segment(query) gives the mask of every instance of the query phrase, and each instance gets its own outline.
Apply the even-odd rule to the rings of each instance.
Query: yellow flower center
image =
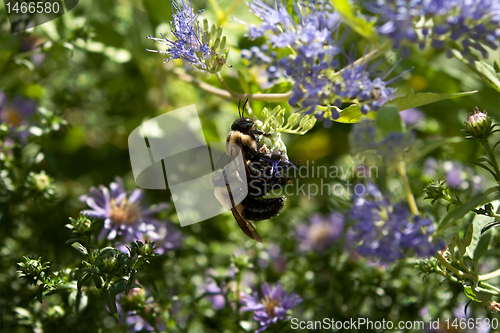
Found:
[[[140,216],[140,209],[137,203],[132,204],[127,199],[123,199],[118,205],[115,198],[110,201],[110,218],[113,224],[122,225],[124,224],[129,225],[135,222]]]
[[[264,306],[264,310],[270,317],[274,317],[275,315],[275,306],[276,308],[279,304],[281,300],[282,299],[272,299],[267,295],[262,299],[262,303]]]
[[[20,126],[22,119],[21,115],[15,109],[7,108],[4,111],[6,115],[5,119],[6,123],[16,127]]]
[[[309,229],[308,236],[310,241],[314,243],[315,244],[321,243],[327,239],[328,238],[331,231],[331,227],[328,223],[324,222],[320,222],[322,223],[313,224]]]

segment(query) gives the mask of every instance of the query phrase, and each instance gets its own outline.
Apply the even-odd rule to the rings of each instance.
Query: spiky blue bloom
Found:
[[[266,35],[272,47],[283,49],[290,48],[294,50],[295,54],[281,58],[276,69],[283,68],[287,76],[294,80],[293,94],[288,102],[293,105],[302,102],[302,107],[307,108],[311,114],[322,100],[329,96],[328,87],[329,82],[325,75],[325,71],[330,68],[336,68],[338,64],[337,56],[340,52],[337,30],[340,24],[340,15],[327,5],[317,5],[308,2],[303,6],[297,2],[293,2],[295,14],[292,16],[281,2],[275,0],[271,6],[257,0],[249,3],[250,10],[263,21],[258,25],[249,25],[248,35],[252,40]]]
[[[199,24],[197,20],[203,9],[194,14],[191,1],[187,4],[182,0],[171,0],[173,21],[170,22],[171,31],[177,40],[170,40],[161,34],[162,38],[157,38],[150,36],[146,38],[154,40],[169,47],[164,51],[147,49],[147,51],[165,54],[170,57],[165,59],[166,63],[171,59],[183,59],[194,65],[200,66],[205,69],[206,65],[203,62],[206,57],[211,57],[213,53],[207,42],[207,38],[200,31]]]
[[[272,324],[278,322],[278,320],[284,320],[288,319],[287,312],[298,304],[302,302],[302,298],[292,292],[289,296],[282,288],[279,281],[276,286],[272,287],[267,283],[264,283],[261,288],[262,297],[260,300],[257,292],[254,292],[252,296],[242,292],[240,300],[243,306],[240,311],[254,311],[254,319],[260,322],[261,328],[255,332],[261,332],[267,329]]]
[[[393,41],[394,48],[401,48],[404,55],[409,55],[409,46],[419,42],[422,49],[429,40],[433,48],[450,50],[461,44],[461,52],[466,56],[470,54],[471,48],[478,50],[485,58],[489,56],[483,44],[495,49],[500,38],[500,3],[496,0],[376,0],[365,6],[378,16],[381,23],[378,29],[379,33],[389,36]],[[416,28],[417,23],[424,17],[425,25]]]
[[[379,260],[383,263],[391,263],[404,257],[406,252],[413,252],[421,257],[430,257],[438,250],[438,246],[432,241],[431,237],[435,229],[433,222],[429,219],[425,219],[418,216],[413,216],[405,205],[393,203],[381,193],[375,185],[370,183],[366,185],[365,191],[360,195],[355,195],[353,206],[350,211],[349,215],[354,224],[352,228],[354,241],[358,243],[357,252],[361,255],[374,260]]]
[[[292,105],[298,105],[304,109],[306,114],[314,113],[318,119],[325,120],[325,125],[331,125],[331,120],[340,117],[337,109],[330,106],[338,106],[345,102],[359,104],[363,113],[367,113],[371,110],[376,110],[387,101],[394,89],[387,87],[398,78],[387,81],[383,81],[395,67],[381,74],[377,74],[373,71],[379,66],[367,68],[367,63],[353,65],[352,60],[342,73],[332,80],[331,76],[339,67],[339,59],[343,53],[341,47],[347,35],[348,29],[340,36],[340,30],[341,16],[329,4],[309,1],[300,2],[292,0],[289,4],[293,4],[294,14],[292,15],[281,1],[273,1],[271,6],[259,0],[255,0],[249,3],[251,12],[261,19],[262,23],[255,25],[247,24],[249,30],[247,35],[252,39],[266,36],[271,47],[288,52],[293,49],[293,53],[280,58],[276,66],[268,67],[279,72],[282,68],[286,76],[293,80],[292,94],[288,102]],[[328,111],[317,111],[317,105],[329,106]],[[250,52],[245,52],[244,56],[250,56]]]

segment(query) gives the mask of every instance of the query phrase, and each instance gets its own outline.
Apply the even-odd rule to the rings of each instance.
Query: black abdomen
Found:
[[[242,202],[243,210],[244,217],[248,220],[258,221],[265,220],[278,215],[282,210],[286,201],[286,197],[284,196],[277,198],[258,199],[247,196]]]

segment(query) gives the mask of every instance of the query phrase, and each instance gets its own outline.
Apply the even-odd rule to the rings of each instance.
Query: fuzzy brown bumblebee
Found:
[[[259,148],[259,136],[268,136],[267,133],[257,130],[254,121],[244,116],[244,112],[239,107],[240,118],[236,119],[232,125],[226,141],[226,153],[231,161],[235,159],[241,150],[245,168],[245,175],[238,175],[236,171],[227,173],[223,170],[219,170],[213,178],[212,182],[216,188],[214,192],[217,199],[222,205],[231,211],[239,226],[248,237],[262,243],[260,235],[250,221],[258,221],[265,220],[278,215],[283,209],[286,200],[285,196],[274,198],[262,198],[268,193],[283,186],[288,182],[288,178],[278,168],[285,170],[293,166],[282,152],[271,151],[264,145]],[[240,196],[246,184],[248,193],[243,200]],[[230,189],[239,189],[238,193],[234,193]]]

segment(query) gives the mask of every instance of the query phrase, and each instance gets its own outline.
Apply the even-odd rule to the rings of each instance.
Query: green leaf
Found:
[[[104,291],[104,295],[106,304],[112,315],[117,319],[118,319],[118,315],[116,303],[116,299],[115,286],[111,283],[108,288]]]
[[[476,93],[478,91],[474,91],[452,94],[422,93],[416,93],[411,89],[407,96],[397,98],[385,104],[387,108],[390,105],[395,105],[400,112],[405,110],[448,99],[466,96]],[[377,112],[370,111],[367,115],[362,115],[359,105],[355,104],[354,103],[340,112],[340,117],[334,121],[344,123],[358,123],[362,118],[367,119],[375,119],[377,116]]]
[[[399,114],[397,107],[393,105],[388,105],[381,108],[377,113],[376,123],[378,128],[380,128],[384,134],[391,132],[401,132],[403,129],[403,122]]]
[[[38,289],[36,295],[37,299],[41,304],[42,302],[42,296],[45,288],[45,284],[41,284]]]
[[[486,232],[480,236],[479,240],[473,254],[473,262],[478,263],[480,258],[482,257],[487,250],[489,246],[491,240],[492,234],[492,232]]]
[[[471,223],[473,224],[472,238],[470,244],[467,248],[467,256],[471,258],[471,259],[474,258],[474,254],[475,250],[478,245],[479,240],[481,236],[481,231],[485,225],[487,225],[492,219],[493,218],[483,215],[476,215]]]
[[[84,255],[88,255],[88,253],[86,249],[83,245],[78,242],[74,242],[71,246],[72,247],[82,254]]]
[[[491,202],[494,198],[493,194],[497,195],[498,187],[492,187],[487,190],[483,193],[480,193],[474,196],[468,201],[452,210],[444,217],[439,224],[438,229],[438,233],[446,229],[454,222],[463,217],[472,210],[487,203]]]
[[[377,44],[377,35],[373,29],[374,23],[370,23],[364,20],[363,18],[355,16],[351,7],[348,0],[332,0],[333,5],[337,11],[343,18],[346,23],[357,33],[367,39],[371,41],[372,43]]]
[[[94,283],[96,287],[96,288],[100,289],[102,288],[103,282],[102,277],[96,274],[93,274],[92,277]]]
[[[340,117],[334,121],[341,123],[355,123],[359,122],[362,118],[365,119],[372,119],[372,120],[376,118],[376,112],[370,112],[366,115],[362,115],[359,105],[355,104],[353,104],[348,107],[344,109],[340,112]]]
[[[472,286],[464,286],[464,291],[467,296],[471,299],[479,303],[486,302],[490,301],[492,297],[492,294],[482,291],[477,290],[477,289]]]
[[[394,104],[398,107],[399,111],[403,111],[409,109],[419,107],[428,104],[448,99],[467,96],[475,93],[478,91],[473,91],[451,94],[425,93],[416,93],[412,90],[410,90],[407,96],[397,98],[387,103]]]
[[[80,276],[80,277],[77,282],[77,289],[80,291],[83,285],[92,275],[91,273],[85,272]]]
[[[497,72],[493,66],[489,65],[486,61],[482,60],[475,60],[471,61],[468,59],[464,58],[460,52],[456,50],[452,50],[453,55],[458,59],[478,74],[482,78],[487,82],[496,90],[500,92],[500,78],[497,73]]]

